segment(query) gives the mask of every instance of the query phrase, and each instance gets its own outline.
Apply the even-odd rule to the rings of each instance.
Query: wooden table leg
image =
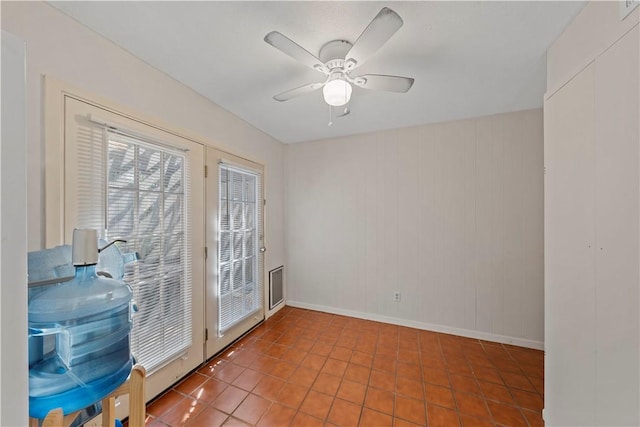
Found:
[[[43,422],[42,427],[62,427],[64,418],[63,413],[61,408],[57,408],[49,412]]]
[[[129,426],[134,427],[144,427],[146,415],[145,394],[145,369],[141,366],[135,365],[130,375],[129,382]]]
[[[113,395],[102,400],[102,427],[111,427],[115,426],[115,398]]]

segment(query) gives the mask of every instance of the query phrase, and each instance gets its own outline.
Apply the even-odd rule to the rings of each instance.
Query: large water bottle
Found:
[[[99,252],[97,267],[98,274],[103,276],[112,278],[118,280],[122,280],[125,272],[125,265],[135,261],[139,260],[139,256],[138,252],[124,253],[124,255],[114,243],[119,242],[127,242],[119,239],[109,242],[101,239],[100,244],[101,248]]]
[[[42,357],[37,360],[30,360],[29,379],[29,415],[34,418],[44,418],[51,409],[60,407],[66,415],[95,403],[108,395],[127,379],[133,364],[130,349],[129,335],[131,328],[132,302],[132,291],[126,283],[97,275],[96,266],[98,258],[96,230],[74,230],[72,258],[76,276],[70,281],[48,286],[30,299],[28,316],[29,337],[43,337],[45,343]],[[51,349],[47,348],[46,341],[51,341]]]

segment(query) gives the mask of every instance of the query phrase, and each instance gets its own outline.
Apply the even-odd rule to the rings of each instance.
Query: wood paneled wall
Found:
[[[542,348],[543,336],[543,144],[542,110],[531,110],[480,118],[290,145],[286,149],[285,191],[287,271],[287,299],[289,304],[496,340]],[[393,302],[394,290],[402,293],[401,302]]]
[[[639,8],[620,21],[619,2],[590,2],[549,49],[548,68],[556,71],[548,76],[548,92],[544,103],[545,176],[545,422],[549,425],[640,426],[640,325],[639,321],[640,271],[639,205],[640,181],[639,145],[640,139],[640,43]]]

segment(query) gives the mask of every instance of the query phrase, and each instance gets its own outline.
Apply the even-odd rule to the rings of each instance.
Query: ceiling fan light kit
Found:
[[[340,79],[336,79],[331,81],[324,85],[323,90],[323,94],[325,102],[329,105],[335,107],[344,105],[348,103],[351,97],[352,91],[352,87],[350,83],[344,80]]]
[[[312,54],[290,39],[277,31],[273,31],[266,35],[264,40],[282,52],[315,70],[325,75],[325,81],[309,84],[275,95],[274,99],[281,102],[322,88],[325,102],[331,106],[344,106],[350,101],[354,85],[367,89],[404,93],[410,89],[414,82],[414,78],[384,75],[372,75],[351,76],[352,72],[388,41],[404,23],[398,14],[385,6],[376,16],[353,44],[344,40],[334,40],[324,44],[317,57]],[[348,114],[348,110],[342,116]]]

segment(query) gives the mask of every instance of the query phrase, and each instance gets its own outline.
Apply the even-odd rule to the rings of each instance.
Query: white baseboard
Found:
[[[496,334],[485,332],[427,323],[363,312],[354,311],[331,307],[289,300],[286,300],[286,305],[293,307],[319,311],[333,314],[349,316],[356,318],[381,322],[425,330],[449,334],[495,342],[539,350],[544,350],[544,342],[533,340]]]

